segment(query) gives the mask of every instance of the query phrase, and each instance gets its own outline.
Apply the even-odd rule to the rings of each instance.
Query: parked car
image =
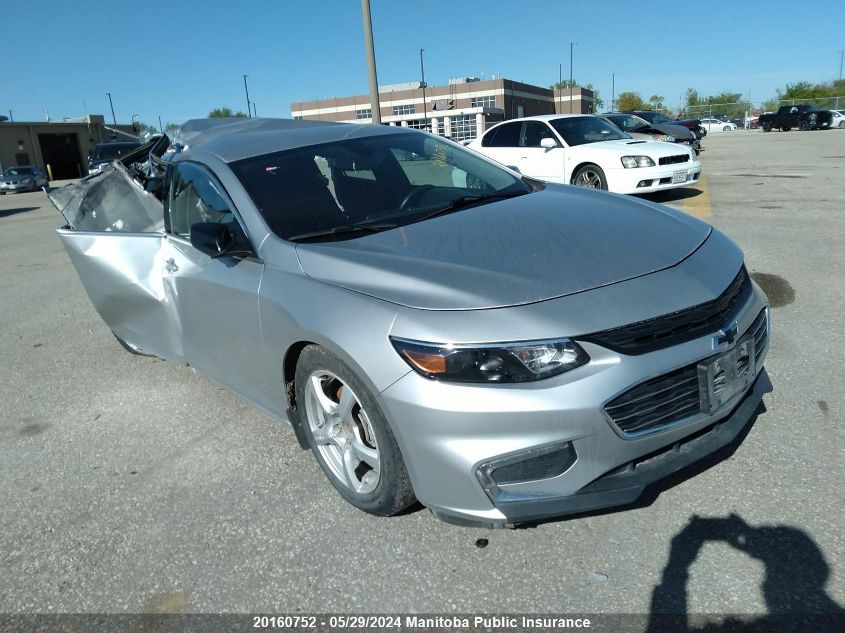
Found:
[[[89,174],[98,173],[109,163],[125,155],[141,146],[141,142],[128,141],[123,142],[116,142],[100,143],[96,144],[89,158],[89,165],[88,170]]]
[[[698,155],[701,150],[700,143],[693,132],[684,126],[669,124],[651,123],[635,115],[620,113],[606,113],[601,116],[633,138],[686,144],[694,149]]]
[[[36,191],[44,187],[49,187],[49,182],[47,176],[39,167],[32,165],[19,166],[9,167],[4,170],[0,176],[0,194],[24,191]]]
[[[511,120],[497,124],[471,143],[469,147],[527,176],[545,181],[603,189],[618,193],[644,193],[687,186],[697,181],[701,171],[701,162],[693,149],[676,144],[634,139],[614,125],[596,115],[545,115]]]
[[[832,119],[831,120],[831,127],[845,128],[845,110],[831,110]]]
[[[723,234],[691,216],[649,201],[528,180],[451,141],[413,130],[383,126],[248,119],[198,131],[169,162],[157,161],[167,143],[152,142],[98,175],[50,193],[68,224],[57,231],[96,310],[127,349],[191,365],[293,427],[302,446],[310,448],[332,486],[352,505],[376,515],[394,515],[418,499],[445,520],[490,525],[507,525],[632,502],[647,485],[729,444],[752,419],[770,385],[763,366],[769,342],[768,300],[747,274],[741,250]]]
[[[765,132],[769,132],[773,129],[779,129],[784,132],[796,127],[803,131],[814,129],[830,129],[833,117],[830,111],[820,110],[813,105],[781,106],[776,113],[767,113],[760,116],[758,125]]]
[[[735,123],[721,119],[713,118],[705,118],[701,120],[701,126],[705,128],[708,132],[719,131],[733,131],[737,129],[737,125]]]
[[[634,114],[652,123],[681,125],[689,129],[694,132],[699,140],[707,135],[707,130],[701,124],[700,119],[673,119],[658,111],[638,110],[625,112],[629,114]]]

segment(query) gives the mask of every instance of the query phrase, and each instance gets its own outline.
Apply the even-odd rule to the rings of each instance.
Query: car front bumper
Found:
[[[587,342],[580,343],[592,359],[587,365],[557,377],[534,383],[490,386],[449,384],[428,380],[412,371],[380,394],[379,400],[392,424],[419,500],[445,521],[492,527],[510,525],[633,502],[648,484],[666,476],[730,443],[755,414],[765,393],[771,389],[763,364],[768,346],[768,334],[755,369],[755,381],[710,415],[701,412],[642,436],[625,436],[603,410],[608,401],[639,383],[714,356],[711,335],[661,350],[636,356],[619,354]],[[575,460],[562,471],[547,477],[508,483],[491,492],[480,473],[490,461],[569,445]],[[764,295],[756,288],[737,317],[738,332],[746,332],[762,310],[767,309]]]
[[[622,167],[611,169],[605,171],[609,191],[624,194],[646,193],[690,186],[698,182],[702,169],[701,161],[696,156],[694,160],[684,163],[651,167],[626,169]],[[674,182],[676,174],[683,174],[684,181]]]
[[[33,188],[33,183],[18,183],[14,184],[0,183],[0,192],[7,193],[7,192],[12,193],[22,191],[31,191]]]

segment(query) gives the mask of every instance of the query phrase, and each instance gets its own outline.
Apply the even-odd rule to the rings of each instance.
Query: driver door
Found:
[[[564,177],[564,168],[565,150],[551,128],[543,121],[529,121],[524,121],[519,140],[520,154],[518,165],[521,172],[530,177],[549,182],[567,183]],[[542,139],[552,139],[557,145],[553,148],[541,147]]]

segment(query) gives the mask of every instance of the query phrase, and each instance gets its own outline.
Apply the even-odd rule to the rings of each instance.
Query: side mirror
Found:
[[[191,244],[197,249],[213,258],[225,255],[242,255],[253,254],[248,242],[239,225],[235,222],[229,223],[196,223],[191,226],[190,233]]]
[[[541,139],[540,144],[541,148],[543,148],[547,150],[556,148],[559,146],[556,140],[550,137],[546,137]]]

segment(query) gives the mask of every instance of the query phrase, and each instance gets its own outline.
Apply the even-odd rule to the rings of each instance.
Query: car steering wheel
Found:
[[[428,191],[434,188],[434,185],[427,184],[412,188],[403,198],[399,206],[400,210],[405,210],[412,201],[421,196]]]

